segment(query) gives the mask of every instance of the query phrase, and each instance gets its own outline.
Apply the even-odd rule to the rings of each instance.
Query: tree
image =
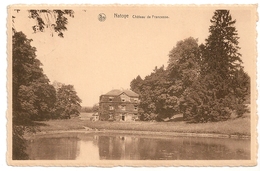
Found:
[[[81,107],[81,112],[84,112],[89,113],[93,112],[93,107],[85,106],[83,107]]]
[[[39,32],[43,32],[48,29],[51,33],[51,36],[53,36],[53,32],[57,33],[59,37],[62,37],[63,39],[64,35],[63,32],[67,30],[66,24],[67,25],[68,24],[68,20],[66,16],[74,17],[74,11],[72,10],[55,10],[43,9],[41,10],[28,10],[29,15],[28,17],[36,21],[36,25],[33,25],[32,28],[34,32],[35,33]],[[15,16],[12,16],[12,22],[13,26],[12,29],[15,34],[16,31],[14,26],[15,24]],[[18,14],[20,11],[20,9],[15,9],[15,10]]]
[[[99,112],[99,104],[94,104],[92,108],[92,112],[96,113]]]
[[[235,76],[236,79],[233,80],[233,84],[237,86],[234,87],[234,95],[236,98],[234,103],[233,101],[233,110],[236,110],[236,113],[238,117],[240,117],[247,112],[249,112],[247,105],[250,104],[250,78],[248,74],[242,69],[236,71]]]
[[[140,100],[141,98],[140,106],[144,111],[145,118],[152,119],[150,118],[155,118],[159,120],[167,118],[170,118],[174,115],[183,111],[181,107],[183,100],[183,92],[191,85],[193,81],[197,79],[199,72],[198,59],[199,49],[198,44],[196,39],[190,37],[184,40],[177,42],[176,46],[170,51],[169,56],[168,66],[165,70],[163,66],[159,68],[155,67],[154,71],[143,80],[138,76],[132,81],[130,85],[132,90],[140,94]]]
[[[12,73],[13,79],[13,87],[12,91],[13,101],[13,123],[17,125],[22,125],[30,123],[32,118],[35,118],[35,113],[41,114],[48,111],[51,107],[55,98],[55,92],[54,87],[50,85],[47,76],[43,72],[41,66],[41,62],[37,59],[35,54],[36,48],[32,47],[30,44],[32,40],[26,38],[26,36],[21,32],[16,32],[13,36],[13,47],[12,51],[13,55],[13,61],[12,59],[13,69]]]
[[[202,64],[204,64],[203,71],[205,72],[212,71],[219,74],[223,78],[229,78],[233,76],[237,70],[242,68],[241,63],[242,65],[241,54],[237,51],[241,48],[238,45],[238,39],[239,39],[237,31],[234,25],[237,20],[232,20],[229,10],[215,10],[214,15],[210,21],[212,24],[209,29],[210,35],[206,40],[205,47],[202,51],[203,53]]]
[[[131,81],[130,86],[131,90],[137,93],[138,94],[142,93],[140,92],[140,88],[142,84],[143,79],[139,76],[141,75],[139,75]]]
[[[34,121],[37,120],[47,120],[52,118],[52,113],[54,109],[54,105],[56,100],[56,92],[53,86],[48,83],[42,83],[38,81],[34,81],[30,86],[21,86],[18,95],[21,100],[21,106],[23,110],[30,114],[30,119]]]
[[[164,66],[163,66],[158,69],[159,68],[155,67],[154,71],[149,75],[145,77],[141,91],[140,104],[141,108],[145,111],[143,112],[152,115],[156,114],[155,116],[157,117],[158,115],[159,114],[164,115],[160,112],[165,111],[162,109],[166,106],[163,106],[162,102],[163,94],[165,93],[164,88],[166,72],[165,71]],[[159,118],[159,117],[157,118],[158,120]],[[153,118],[155,117],[150,117]]]
[[[200,73],[198,80],[192,84],[192,88],[185,92],[186,119],[187,119],[193,122],[197,122],[218,121],[230,119],[231,114],[235,112],[237,116],[241,116],[246,110],[246,106],[244,105],[245,93],[241,93],[241,90],[247,89],[248,85],[248,80],[245,75],[243,76],[243,71],[241,55],[238,51],[240,49],[238,45],[238,39],[239,39],[237,31],[234,25],[236,21],[233,20],[228,10],[216,10],[213,17],[210,21],[212,24],[209,29],[210,34],[205,44],[200,46],[201,55],[199,59]],[[241,86],[244,88],[238,88],[237,84]]]
[[[28,159],[28,155],[25,153],[26,145],[26,141],[23,137],[24,132],[29,130],[34,131],[34,129],[31,129],[33,125],[32,119],[43,119],[49,117],[48,113],[49,113],[53,106],[55,98],[55,90],[49,83],[48,78],[44,75],[41,66],[41,62],[36,57],[36,48],[31,46],[30,44],[32,40],[27,38],[22,32],[17,32],[15,28],[15,16],[12,16],[12,29],[13,33],[12,38],[12,136],[12,158],[15,160]],[[40,31],[44,31],[44,29],[48,28],[52,31],[57,32],[59,37],[63,37],[63,31],[67,30],[66,26],[68,23],[66,15],[73,17],[73,10],[29,10],[29,18],[35,19],[38,23],[32,27],[35,32]],[[15,9],[18,13],[20,9]]]
[[[176,47],[175,47],[170,51],[168,65],[168,69],[167,67],[168,73],[169,86],[168,89],[168,96],[173,97],[178,108],[176,107],[175,111],[178,112],[184,113],[185,111],[185,107],[184,103],[185,103],[183,94],[192,84],[193,82],[197,80],[200,73],[199,60],[200,56],[199,55],[199,51],[198,40],[191,37],[188,38],[181,41],[177,42]]]
[[[28,128],[33,126],[32,121],[47,118],[51,108],[53,107],[53,101],[55,101],[55,90],[49,83],[48,78],[44,75],[41,67],[41,63],[36,57],[36,48],[32,47],[30,44],[32,40],[28,39],[22,32],[14,32],[12,39],[12,66],[13,64],[12,73],[13,79],[12,86],[13,114],[12,112],[13,132],[13,159],[22,159],[27,156],[23,152],[25,148],[25,141],[22,137],[24,131],[30,129]]]
[[[71,85],[62,85],[57,91],[57,100],[55,106],[55,112],[57,117],[63,119],[67,119],[71,118],[72,115],[74,115],[78,116],[80,114],[81,104],[80,106],[81,100],[78,96],[73,86]]]
[[[52,31],[56,32],[60,37],[64,37],[63,31],[66,31],[67,29],[66,25],[68,24],[68,20],[65,16],[67,15],[71,17],[74,17],[74,11],[70,10],[49,10],[45,9],[47,10],[29,10],[29,18],[35,19],[37,21],[37,25],[33,26],[34,33],[35,32],[39,31],[43,32],[46,28],[48,28]]]
[[[12,44],[12,56],[13,54],[12,65],[13,65],[12,72],[13,79],[12,84],[13,116],[13,124],[15,124],[21,122],[27,122],[24,120],[28,120],[28,118],[27,117],[23,117],[19,112],[21,108],[19,101],[18,94],[21,85],[26,86],[27,86],[33,81],[37,79],[41,76],[42,76],[42,71],[40,68],[41,63],[36,59],[36,54],[35,56],[36,49],[30,45],[31,40],[27,39],[25,35],[21,32],[18,32],[13,35]]]
[[[176,101],[175,97],[172,97],[167,94],[168,92],[169,82],[167,79],[167,72],[164,68],[164,66],[163,66],[159,68],[155,67],[154,71],[149,75],[144,78],[144,80],[142,80],[139,76],[131,82],[131,89],[134,91],[139,93],[140,97],[140,105],[139,105],[142,110],[142,112],[141,112],[143,116],[141,116],[142,120],[161,120],[168,117],[171,117],[176,109]]]
[[[23,137],[25,129],[26,128],[22,126],[18,126],[14,124],[13,123],[12,130],[12,159],[15,160],[28,160],[29,158],[28,154],[24,151],[26,151],[26,141]]]

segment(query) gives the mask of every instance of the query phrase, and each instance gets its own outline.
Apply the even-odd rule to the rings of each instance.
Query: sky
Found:
[[[175,7],[168,8],[164,7],[159,8],[154,6],[144,8],[134,7],[129,8],[116,6],[112,7],[104,7],[96,6],[91,8],[86,6],[79,9],[74,9],[75,14],[75,18],[68,18],[69,22],[67,26],[68,30],[64,32],[64,38],[60,38],[56,34],[52,38],[50,29],[43,32],[33,33],[32,26],[35,25],[35,21],[28,18],[27,10],[23,9],[18,13],[12,13],[16,16],[14,26],[17,31],[22,31],[26,34],[28,38],[33,39],[32,46],[37,47],[37,57],[42,62],[44,73],[47,75],[51,82],[56,81],[66,84],[74,85],[74,87],[82,101],[82,106],[92,106],[97,103],[100,95],[104,94],[113,89],[130,89],[130,83],[138,74],[143,78],[152,72],[155,66],[167,66],[169,51],[175,46],[177,42],[191,36],[198,39],[202,44],[209,34],[208,29],[210,25],[210,21],[216,8],[194,7],[191,8]],[[256,66],[255,48],[252,44],[255,44],[254,25],[255,21],[252,20],[252,12],[247,8],[241,8],[237,7],[230,10],[232,17],[237,21],[235,25],[238,31],[242,57],[246,71],[250,75],[254,75],[255,71],[252,66]],[[147,16],[152,15],[168,16],[170,18],[164,19],[148,19],[132,18],[133,15]],[[98,21],[98,15],[103,12],[106,16],[106,20],[103,22]],[[115,13],[120,14],[129,15],[128,19],[120,18],[114,18]]]

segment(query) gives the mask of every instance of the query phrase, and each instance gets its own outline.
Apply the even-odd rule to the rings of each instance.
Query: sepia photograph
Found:
[[[256,41],[257,5],[57,5],[9,5],[8,10],[8,22],[7,26],[8,38],[8,105],[7,120],[8,144],[7,161],[9,165],[18,166],[188,166],[255,166],[257,162],[257,122],[256,101],[257,97],[256,84]]]

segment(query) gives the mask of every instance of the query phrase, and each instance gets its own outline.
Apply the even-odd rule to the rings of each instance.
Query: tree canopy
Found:
[[[29,19],[32,19],[36,21],[36,24],[32,26],[32,31],[33,29],[34,33],[41,32],[48,30],[51,32],[51,36],[55,35],[52,33],[56,32],[58,36],[63,38],[64,37],[64,33],[63,32],[67,30],[68,19],[67,16],[74,18],[74,11],[69,9],[61,10],[53,9],[55,10],[44,9],[40,9],[42,10],[28,10],[29,15],[28,16]],[[13,32],[16,32],[14,25],[15,25],[15,16],[12,16],[12,22],[13,26],[12,28]],[[15,10],[18,14],[20,11],[20,9],[15,9]]]
[[[13,114],[12,112],[13,132],[13,159],[26,159],[28,156],[24,153],[25,145],[25,141],[22,137],[25,130],[33,126],[33,121],[53,119],[67,119],[71,117],[71,115],[78,115],[80,111],[80,105],[81,101],[72,85],[66,85],[59,83],[55,84],[57,91],[53,85],[49,84],[49,80],[43,72],[40,61],[36,57],[36,48],[31,46],[31,40],[26,37],[22,32],[16,32],[13,34],[12,45],[12,73],[13,79],[12,86]]]
[[[80,113],[81,107],[80,102],[81,104],[81,99],[78,97],[76,92],[73,86],[71,85],[62,85],[61,87],[57,89],[57,94],[56,96],[57,100],[55,106],[55,114],[56,114],[58,118],[64,119],[68,119],[72,117],[70,116],[78,116]]]
[[[47,76],[43,73],[42,64],[36,57],[36,48],[31,46],[32,39],[28,39],[23,32],[17,32],[14,27],[15,23],[15,17],[12,16],[13,32],[12,37],[12,135],[12,158],[15,160],[28,159],[28,155],[25,153],[26,145],[26,141],[23,137],[25,131],[28,130],[34,131],[34,125],[33,121],[38,120],[43,120],[56,118],[60,118],[54,112],[58,106],[56,102],[57,93],[53,85],[50,85]],[[31,28],[35,31],[33,32],[42,31],[49,29],[59,35],[57,36],[63,37],[63,31],[67,30],[66,26],[68,23],[66,16],[73,17],[73,10],[29,10],[29,18],[36,20],[37,24]],[[18,12],[21,10],[17,9],[15,10]]]
[[[226,120],[233,116],[239,117],[248,111],[246,104],[249,100],[250,90],[250,77],[243,71],[241,56],[239,52],[238,39],[238,33],[235,27],[236,21],[232,19],[230,12],[227,10],[216,10],[210,21],[212,25],[209,28],[209,35],[204,44],[198,45],[198,40],[191,37],[181,41],[177,42],[176,46],[170,51],[168,65],[165,70],[163,66],[157,70],[157,66],[154,71],[143,79],[139,76],[132,80],[130,86],[132,90],[140,94],[141,101],[140,106],[144,111],[146,118],[155,118],[148,116],[156,115],[157,119],[169,118],[178,113],[182,113],[186,121],[193,122],[202,122]]]
[[[37,91],[39,87],[46,87],[50,86],[49,81],[43,71],[41,67],[41,63],[36,57],[36,48],[32,47],[30,44],[32,40],[26,38],[26,36],[21,32],[17,32],[13,34],[12,45],[13,49],[12,50],[13,58],[12,62],[13,68],[12,72],[13,80],[12,85],[13,83],[13,123],[17,124],[24,123],[29,123],[31,115],[35,114],[37,111],[35,102],[41,98],[46,98],[43,96],[41,97],[37,96]]]
[[[22,159],[27,157],[23,150],[25,147],[25,140],[22,139],[23,131],[27,127],[32,125],[32,118],[36,119],[49,112],[49,109],[52,105],[50,101],[55,96],[55,92],[53,87],[49,83],[49,79],[45,76],[41,67],[41,63],[36,57],[36,48],[32,47],[30,43],[33,41],[29,39],[21,32],[14,32],[12,39],[12,89],[13,111],[12,115],[13,129],[13,159]],[[19,153],[19,148],[21,151]]]
[[[63,116],[67,111],[67,115],[74,114],[79,114],[77,108],[81,108],[80,107],[81,100],[77,95],[72,85],[61,85],[61,87],[58,87],[56,93],[55,87],[49,83],[47,76],[43,72],[41,67],[41,63],[36,57],[36,48],[32,47],[30,44],[32,40],[26,38],[26,36],[21,32],[16,32],[13,36],[13,99],[13,123],[16,125],[22,125],[29,124],[33,120],[42,120],[54,118],[67,118]],[[54,109],[57,111],[62,109],[64,110],[57,115],[52,117]]]
[[[63,31],[66,31],[67,29],[66,25],[68,24],[68,20],[66,16],[74,17],[74,11],[72,10],[50,10],[44,9],[46,10],[29,10],[29,18],[35,19],[37,22],[37,24],[33,26],[32,27],[34,31],[35,32],[39,31],[43,32],[45,29],[49,29],[52,31],[56,32],[60,37],[64,37]]]
[[[234,25],[236,21],[232,19],[229,10],[216,10],[211,20],[210,21],[212,24],[209,29],[209,36],[206,40],[206,44],[200,46],[201,57],[199,62],[200,66],[200,75],[198,80],[194,82],[191,88],[188,92],[186,92],[185,98],[187,110],[186,113],[187,119],[196,122],[219,121],[229,119],[231,115],[242,116],[247,111],[245,103],[245,97],[248,92],[246,90],[250,88],[249,76],[243,71],[241,55],[238,51],[240,48],[238,45],[238,39],[239,39],[237,31]]]
[[[196,39],[190,37],[182,41],[177,42],[176,46],[170,51],[169,56],[168,66],[165,70],[164,66],[159,68],[155,67],[154,71],[149,75],[142,80],[140,76],[132,80],[130,84],[132,90],[139,93],[141,102],[140,105],[146,115],[152,114],[157,116],[156,120],[159,120],[167,118],[171,118],[172,116],[181,112],[181,103],[183,99],[183,93],[191,84],[198,76],[198,66],[197,62],[198,58],[199,50],[198,44]]]

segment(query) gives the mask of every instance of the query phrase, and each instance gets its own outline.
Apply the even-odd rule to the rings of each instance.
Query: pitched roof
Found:
[[[127,94],[129,96],[136,97],[140,96],[138,94],[130,90],[123,90],[115,89],[113,90],[112,90],[105,94],[106,95],[117,96],[123,93]]]
[[[116,96],[121,94],[122,92],[122,91],[118,89],[113,89],[115,90],[112,90],[105,94],[106,95],[111,95]]]
[[[130,90],[124,90],[123,92],[129,96],[134,96],[138,97],[139,95],[136,93]]]

